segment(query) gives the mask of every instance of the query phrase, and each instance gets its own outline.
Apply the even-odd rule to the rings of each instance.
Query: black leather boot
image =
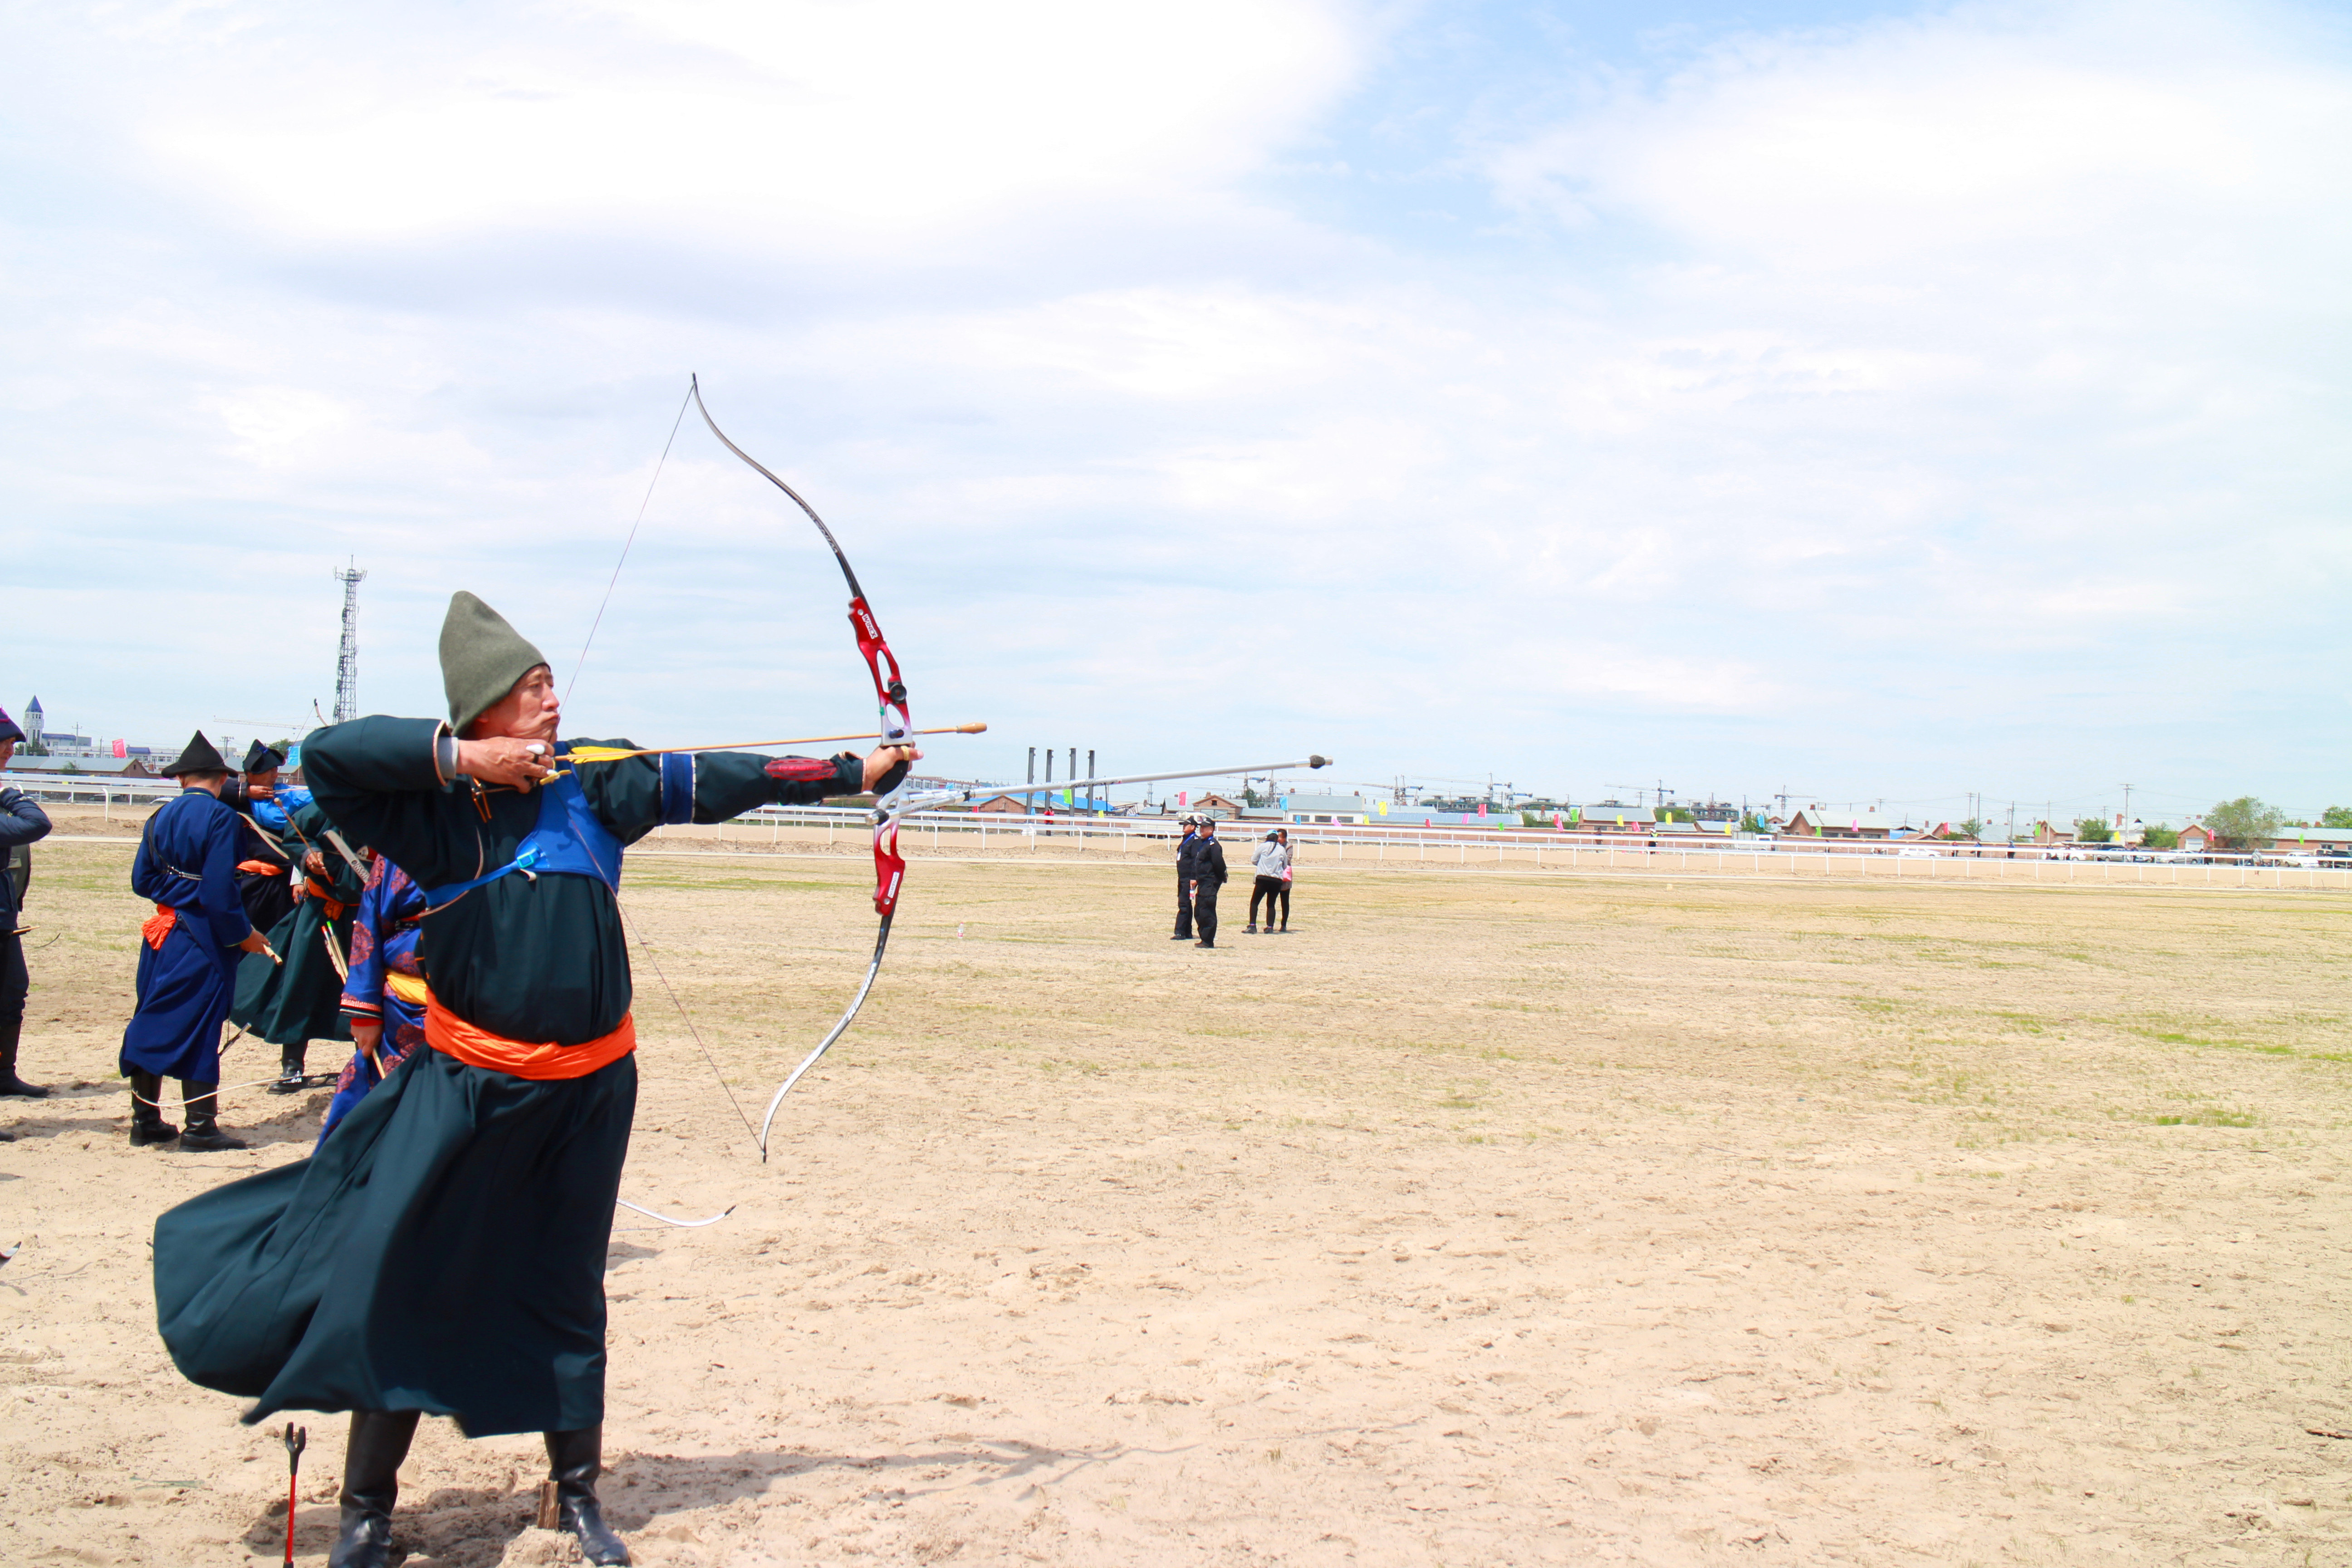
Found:
[[[305,1086],[305,1065],[307,1041],[281,1047],[281,1068],[279,1079],[269,1086],[268,1093],[281,1095],[299,1092]]]
[[[600,1426],[544,1434],[553,1479],[557,1489],[559,1528],[576,1535],[585,1560],[603,1568],[632,1562],[627,1547],[604,1521],[594,1485],[601,1472],[601,1430]]]
[[[217,1125],[215,1110],[217,1083],[200,1086],[190,1080],[182,1079],[181,1086],[186,1128],[179,1144],[184,1152],[209,1152],[244,1150],[249,1147],[246,1142],[222,1132]]]
[[[179,1137],[179,1128],[162,1120],[160,1100],[163,1083],[158,1075],[134,1070],[129,1076],[132,1098],[131,1146],[139,1147],[166,1143]]]
[[[47,1088],[25,1082],[17,1074],[18,1051],[22,1027],[21,1016],[0,1023],[0,1097],[47,1098],[50,1092]]]
[[[398,1493],[398,1470],[410,1447],[419,1417],[418,1412],[353,1411],[347,1447],[338,1538],[329,1558],[329,1568],[384,1568],[389,1562],[392,1536],[391,1517]]]

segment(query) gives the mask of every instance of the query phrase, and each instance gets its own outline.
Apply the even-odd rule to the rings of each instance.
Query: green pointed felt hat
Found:
[[[460,590],[453,595],[439,638],[439,654],[451,725],[460,735],[475,719],[503,699],[531,668],[548,662],[537,647],[522,637],[505,618],[472,593]]]

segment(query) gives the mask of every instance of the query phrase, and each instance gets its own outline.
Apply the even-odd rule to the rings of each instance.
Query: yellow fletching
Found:
[[[573,746],[568,754],[574,763],[585,762],[592,763],[624,759],[641,753],[627,749],[598,746]]]

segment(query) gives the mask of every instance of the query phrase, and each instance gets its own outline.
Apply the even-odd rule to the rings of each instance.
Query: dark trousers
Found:
[[[1177,938],[1190,938],[1193,935],[1192,920],[1192,909],[1189,879],[1180,871],[1178,882],[1178,897],[1176,921],[1173,935]]]
[[[1203,880],[1198,883],[1193,900],[1193,920],[1200,942],[1213,946],[1218,927],[1217,900],[1221,884]]]
[[[28,975],[21,939],[11,931],[0,934],[0,1026],[20,1022],[25,1010],[29,986]]]
[[[1265,910],[1265,923],[1270,928],[1274,925],[1276,918],[1276,903],[1284,887],[1280,878],[1260,874],[1255,877],[1247,921],[1253,925],[1258,924],[1258,913],[1262,900]]]

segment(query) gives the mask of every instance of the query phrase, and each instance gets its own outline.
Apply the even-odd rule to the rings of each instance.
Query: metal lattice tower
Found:
[[[340,724],[358,718],[357,695],[357,588],[368,574],[353,564],[334,571],[334,577],[343,584],[344,593],[332,721]]]

